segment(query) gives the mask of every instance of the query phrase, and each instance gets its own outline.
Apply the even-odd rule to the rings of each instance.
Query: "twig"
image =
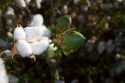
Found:
[[[53,5],[53,0],[50,0],[51,5],[53,14],[54,18],[56,14],[55,14],[54,3]]]

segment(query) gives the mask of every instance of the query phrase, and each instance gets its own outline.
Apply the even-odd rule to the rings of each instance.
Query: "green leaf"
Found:
[[[63,27],[61,28],[67,29],[71,24],[71,17],[67,15],[65,16],[64,16],[58,19],[58,26]]]
[[[63,50],[64,54],[69,55],[71,53],[72,53],[76,51],[84,44],[85,38],[81,33],[74,31],[70,32],[72,33],[66,34],[64,35],[63,40]]]

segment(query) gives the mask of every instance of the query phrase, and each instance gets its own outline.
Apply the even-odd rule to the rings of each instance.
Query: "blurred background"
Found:
[[[27,7],[21,7],[20,4],[13,0],[0,0],[0,52],[4,51],[3,50],[11,48],[13,41],[12,35],[13,31],[17,24],[21,24],[23,27],[28,26],[28,24],[31,20],[33,15],[35,14],[39,14],[43,15],[44,19],[44,23],[47,27],[53,31],[54,31],[53,27],[57,24],[58,18],[62,16],[67,15],[71,16],[72,20],[72,24],[71,27],[76,27],[74,28],[86,37],[86,39],[85,44],[76,52],[71,54],[68,56],[63,55],[60,59],[60,61],[58,64],[58,69],[56,75],[56,79],[54,79],[55,83],[125,83],[125,1],[123,0],[26,0]],[[7,56],[3,56],[1,57],[5,60],[5,64],[7,69],[7,73],[11,75],[11,79],[15,80],[13,79],[19,80],[18,83],[53,83],[52,80],[53,80],[53,76],[52,72],[54,68],[50,66],[44,58],[38,57],[36,62],[28,58],[24,58],[14,57],[14,59],[11,58]],[[55,34],[57,33],[53,32],[51,33]]]

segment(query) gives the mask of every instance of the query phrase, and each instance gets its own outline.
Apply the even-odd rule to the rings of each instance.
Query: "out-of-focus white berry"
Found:
[[[0,39],[0,48],[4,48],[8,47],[8,42],[2,39]]]
[[[107,53],[109,54],[113,52],[115,48],[115,45],[113,44],[113,40],[109,39],[106,44]]]
[[[32,50],[30,45],[27,41],[23,40],[18,40],[17,43],[17,50],[18,54],[22,56],[23,57],[27,57],[31,55],[32,54]]]
[[[30,25],[33,26],[41,26],[43,24],[44,20],[43,21],[43,16],[39,14],[35,14],[37,15],[34,15]]]
[[[26,7],[26,5],[25,0],[15,0],[19,7]]]
[[[43,30],[43,35],[41,36],[50,37],[51,37],[52,32],[44,25],[41,26],[41,27]]]
[[[40,55],[42,53],[48,48],[49,44],[49,39],[46,37],[42,37],[42,38],[39,42],[31,43],[31,46],[33,54],[38,55]]]
[[[26,40],[29,42],[35,42],[40,40],[43,34],[43,29],[40,27],[27,27],[25,28],[26,36]]]
[[[106,48],[105,42],[104,41],[100,41],[97,47],[97,50],[99,54],[102,54]]]
[[[26,38],[26,34],[23,28],[24,27],[18,27],[14,29],[14,40],[20,40],[18,39],[23,40]]]
[[[41,7],[41,2],[44,0],[34,0],[36,1],[36,5],[39,10]]]
[[[9,17],[6,22],[6,28],[10,31],[12,31],[13,19],[12,21],[13,17],[11,15],[9,20]],[[11,20],[11,18],[12,18],[12,19]]]
[[[9,81],[6,70],[4,63],[4,62],[0,57],[0,83],[9,83]]]

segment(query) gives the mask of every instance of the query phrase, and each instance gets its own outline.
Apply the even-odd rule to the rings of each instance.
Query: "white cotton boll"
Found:
[[[45,25],[42,25],[41,27],[43,30],[43,35],[41,36],[50,37],[51,37],[52,31],[51,33],[51,29],[50,31]]]
[[[124,59],[125,57],[121,54],[117,53],[115,56],[116,61],[117,60]]]
[[[6,50],[2,52],[1,53],[0,55],[6,54],[4,55],[8,56],[12,56],[13,55],[12,51],[8,50]]]
[[[30,45],[27,41],[23,40],[18,40],[17,43],[17,50],[18,54],[22,56],[23,57],[27,57],[31,55],[32,54],[32,50]]]
[[[6,12],[6,16],[15,16],[14,9],[10,7],[9,7]]]
[[[121,61],[116,67],[114,70],[115,74],[118,75],[125,71],[125,61]]]
[[[106,44],[107,53],[109,54],[113,52],[115,48],[115,45],[114,45],[112,40],[110,39],[109,39]]]
[[[86,47],[88,52],[92,52],[93,48],[94,48],[94,44],[92,40],[93,39],[90,39],[86,42],[85,47]]]
[[[43,29],[39,27],[27,27],[25,28],[26,36],[26,40],[29,42],[35,42],[40,40],[43,34]]]
[[[17,78],[17,77],[13,75],[9,75],[9,83],[19,83],[19,78]]]
[[[100,41],[97,47],[98,53],[101,54],[103,53],[106,47],[106,46],[104,41]]]
[[[9,83],[9,81],[6,70],[4,63],[4,62],[0,57],[0,83]]]
[[[19,7],[26,7],[26,5],[25,0],[16,0],[16,4],[17,3]]]
[[[13,20],[12,19],[8,19],[6,22],[6,24],[7,26],[11,26],[13,24]],[[12,29],[10,27],[6,27],[10,29]]]
[[[26,38],[26,34],[23,28],[24,27],[18,27],[14,29],[14,40],[18,40],[21,39],[19,40],[23,39],[22,40]]]
[[[122,2],[124,0],[117,0],[117,2]]]
[[[115,41],[116,46],[120,46],[122,43],[122,33],[120,33],[116,36]]]
[[[30,3],[32,1],[30,0],[24,0],[27,2],[25,3]]]
[[[36,1],[36,5],[39,10],[41,7],[41,2],[44,0],[34,0]]]
[[[42,39],[38,42],[32,43],[30,44],[32,49],[33,54],[38,55],[42,54],[48,47],[49,45],[49,39],[46,37],[42,37]]]
[[[116,36],[115,41],[116,46],[120,46],[122,43],[122,37],[120,36]]]
[[[33,26],[41,26],[42,25],[44,20],[42,15],[38,14],[37,14],[35,15],[34,15],[30,25]]]

